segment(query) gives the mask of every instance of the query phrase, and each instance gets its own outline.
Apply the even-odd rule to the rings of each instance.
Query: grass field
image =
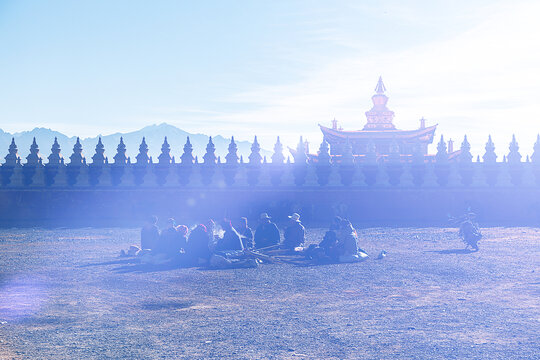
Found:
[[[455,229],[427,228],[371,228],[359,230],[360,244],[372,257],[360,264],[336,264],[304,267],[291,265],[264,265],[254,269],[219,270],[187,269],[148,269],[117,256],[121,250],[138,241],[138,229],[22,229],[0,230],[0,359],[153,359],[157,358],[220,359],[540,359],[540,228],[486,228],[479,252],[466,253]],[[321,238],[323,229],[307,229],[311,243]],[[383,260],[373,260],[382,249],[389,253]]]

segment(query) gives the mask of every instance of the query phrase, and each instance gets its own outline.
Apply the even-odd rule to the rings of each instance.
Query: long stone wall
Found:
[[[346,216],[357,222],[386,225],[423,224],[445,224],[448,214],[459,215],[470,207],[485,223],[538,225],[540,217],[540,141],[535,144],[535,153],[524,161],[514,138],[507,153],[498,163],[493,144],[489,139],[482,161],[473,161],[466,138],[455,161],[449,160],[445,142],[441,137],[436,156],[431,160],[415,153],[405,162],[398,149],[383,158],[374,153],[355,158],[350,151],[340,158],[330,157],[328,145],[323,140],[317,158],[309,158],[301,140],[294,157],[294,162],[286,161],[279,140],[271,160],[261,158],[256,138],[249,159],[245,162],[236,155],[234,139],[224,161],[216,157],[211,139],[201,162],[193,156],[188,139],[179,163],[169,155],[170,149],[165,138],[161,154],[155,164],[147,155],[148,150],[143,139],[136,161],[126,158],[122,140],[111,163],[105,158],[103,146],[98,143],[92,161],[88,164],[78,141],[69,162],[65,164],[56,141],[45,165],[35,141],[24,164],[19,157],[14,142],[0,169],[0,226],[31,225],[72,226],[138,224],[145,216],[156,214],[162,217],[180,217],[188,221],[202,221],[206,218],[234,217],[245,215],[255,219],[262,210],[272,213],[279,220],[294,211],[299,211],[307,222],[326,222],[334,215]]]

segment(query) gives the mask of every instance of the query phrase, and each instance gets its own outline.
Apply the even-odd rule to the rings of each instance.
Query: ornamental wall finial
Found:
[[[114,163],[118,165],[123,165],[127,164],[128,160],[128,159],[126,155],[126,147],[123,141],[123,139],[121,136],[119,144],[117,147],[117,152],[113,158],[114,158]]]
[[[283,152],[283,147],[278,136],[276,142],[274,146],[274,153],[271,158],[272,158],[272,163],[281,164],[285,161],[285,158]]]
[[[473,157],[471,153],[470,152],[471,147],[469,143],[466,134],[460,148],[461,152],[459,156],[459,161],[463,163],[468,163],[472,162]]]
[[[54,142],[51,148],[51,154],[48,156],[49,164],[54,165],[60,165],[63,160],[63,159],[61,155],[61,149],[56,137],[55,136]]]
[[[212,141],[212,137],[210,135],[209,140],[209,141],[206,148],[206,152],[203,157],[204,163],[207,164],[215,164],[217,159],[216,155],[215,154],[215,146]]]
[[[319,164],[331,164],[332,160],[330,155],[328,142],[326,140],[323,136],[323,140],[319,148],[318,161]]]
[[[172,160],[172,158],[170,154],[170,146],[168,143],[167,138],[165,135],[164,140],[164,141],[161,148],[161,153],[158,157],[158,162],[161,164],[170,164]]]
[[[294,160],[296,164],[306,164],[308,159],[307,156],[306,150],[305,143],[302,136],[301,136],[298,144],[296,149],[296,153],[294,157]]]
[[[186,164],[193,164],[194,160],[193,151],[193,147],[188,136],[186,140],[186,142],[183,148],[183,153],[181,156],[181,163]]]
[[[36,165],[41,164],[42,159],[40,154],[39,153],[39,148],[36,141],[36,140],[35,136],[32,143],[30,147],[30,152],[28,156],[26,157],[28,166],[29,165]]]
[[[78,136],[74,145],[73,149],[73,153],[70,157],[70,165],[80,166],[86,164],[86,160],[83,154],[82,155],[83,149]]]
[[[519,152],[519,146],[516,140],[515,135],[512,135],[512,140],[509,146],[509,153],[507,157],[508,162],[511,163],[517,163],[521,162],[522,155]]]
[[[95,153],[92,157],[93,164],[96,165],[101,165],[105,164],[105,158],[104,154],[105,150],[101,137],[98,137],[98,142],[95,148]]]
[[[237,164],[239,160],[239,158],[237,154],[237,145],[234,140],[234,136],[231,136],[231,140],[229,145],[228,148],[228,152],[225,158],[227,164]]]
[[[150,161],[150,157],[148,155],[148,147],[144,136],[141,143],[139,147],[139,153],[136,157],[136,163],[139,165],[145,165],[152,161]]]
[[[262,160],[262,156],[260,154],[260,146],[257,139],[257,136],[254,136],[254,141],[251,147],[251,153],[249,156],[249,163],[252,164],[260,164]]]
[[[488,140],[485,146],[485,154],[483,155],[483,159],[485,163],[495,163],[497,158],[497,156],[495,152],[495,146],[492,140],[491,135],[488,135]]]

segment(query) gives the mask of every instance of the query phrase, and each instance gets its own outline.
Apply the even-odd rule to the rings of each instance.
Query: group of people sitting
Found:
[[[306,257],[321,262],[341,262],[345,263],[362,261],[368,257],[367,252],[358,247],[358,236],[356,231],[349,220],[336,216],[333,220],[329,230],[325,234],[323,239],[318,245],[312,244],[305,250]]]
[[[160,231],[157,225],[157,218],[153,216],[148,218],[141,231],[141,249],[134,247],[135,253],[129,254],[141,256],[147,261],[156,263],[173,262],[188,266],[209,265],[217,257],[226,257],[228,253],[240,252],[247,249],[262,250],[281,249],[285,251],[305,254],[310,259],[323,261],[328,260],[346,262],[351,262],[358,258],[358,249],[356,232],[348,220],[336,218],[322,241],[319,245],[312,245],[304,251],[305,235],[305,227],[301,224],[299,213],[293,213],[289,218],[289,222],[284,231],[284,238],[282,242],[280,231],[267,213],[261,213],[259,223],[254,233],[248,225],[247,218],[240,218],[238,223],[234,227],[229,219],[224,219],[218,224],[221,230],[217,231],[218,227],[212,219],[203,224],[196,225],[190,232],[186,225],[177,225],[174,219],[169,219],[167,227]]]

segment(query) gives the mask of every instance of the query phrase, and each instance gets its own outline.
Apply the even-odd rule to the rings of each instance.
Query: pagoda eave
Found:
[[[378,139],[382,140],[386,139],[393,140],[391,139],[400,140],[415,140],[417,139],[421,142],[432,143],[437,124],[429,127],[413,130],[368,130],[346,131],[332,129],[319,124],[320,129],[325,137],[329,138],[347,140],[345,139],[354,140],[371,140]]]

